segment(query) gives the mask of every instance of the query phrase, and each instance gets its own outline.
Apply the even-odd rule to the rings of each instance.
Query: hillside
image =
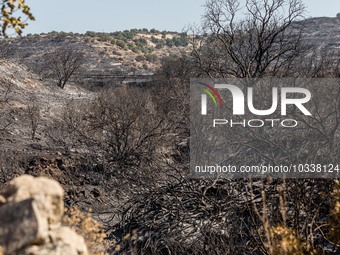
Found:
[[[132,29],[127,31],[108,33],[86,32],[85,34],[58,32],[43,33],[34,35],[30,34],[24,37],[7,39],[2,41],[0,45],[0,56],[4,55],[8,58],[15,58],[27,66],[30,70],[37,71],[45,54],[50,52],[59,47],[70,47],[82,51],[86,60],[85,67],[87,75],[95,74],[116,75],[122,74],[151,75],[160,65],[160,61],[163,57],[183,52],[187,53],[191,51],[191,47],[189,43],[189,38],[186,33],[182,33],[142,29]],[[335,51],[340,48],[340,18],[338,14],[338,17],[321,17],[311,18],[293,23],[294,27],[302,31],[302,41],[309,47],[320,50],[325,49]]]
[[[338,51],[340,50],[340,15],[337,15],[337,17],[322,17],[310,18],[296,23],[297,27],[302,28],[302,37],[305,43],[310,46],[314,48],[322,49],[326,49]]]
[[[317,224],[326,225],[330,211],[331,191],[334,184],[333,180],[278,180],[269,178],[263,181],[211,179],[197,180],[188,177],[190,130],[188,81],[191,75],[204,76],[205,72],[197,73],[190,54],[189,34],[132,29],[127,31],[108,33],[88,32],[84,34],[57,32],[0,40],[0,191],[10,179],[21,175],[46,176],[57,180],[65,191],[65,205],[69,208],[78,208],[82,211],[92,208],[95,218],[103,224],[103,228],[109,239],[127,250],[129,246],[172,247],[184,249],[181,254],[193,254],[197,250],[216,248],[216,254],[227,254],[232,246],[235,250],[247,251],[261,249],[257,244],[264,238],[261,219],[258,215],[268,208],[267,223],[279,222],[283,216],[297,229],[302,226],[301,235],[315,236],[314,240],[318,247],[327,248],[329,242],[320,233]],[[315,51],[331,51],[334,58],[340,53],[340,16],[332,18],[325,17],[308,19],[294,23],[295,28],[301,28],[303,43]],[[58,87],[54,77],[49,75],[46,64],[56,48],[73,49],[84,56],[83,66],[77,70],[64,88]],[[234,154],[235,159],[258,157],[250,148],[267,140],[267,130],[251,137],[246,153],[242,154],[242,144],[236,140],[242,132],[228,133],[233,146],[240,146],[239,152]],[[292,143],[275,136],[275,142],[265,148],[270,149],[274,159],[280,156],[284,148],[301,150],[305,154],[307,139],[296,140]],[[308,233],[303,228],[315,220],[315,225]],[[184,57],[174,58],[164,57],[186,53]],[[335,255],[340,249],[338,245],[333,250]],[[216,246],[217,241],[223,246]]]
[[[7,56],[19,58],[27,65],[31,67],[35,65],[43,55],[51,51],[56,47],[63,46],[70,46],[82,50],[86,57],[86,66],[88,71],[93,73],[102,72],[109,73],[130,72],[149,73],[155,70],[160,64],[159,60],[166,55],[179,53],[180,51],[188,52],[190,49],[186,35],[177,33],[141,30],[132,29],[128,31],[109,33],[102,33],[88,32],[84,34],[78,34],[59,32],[52,32],[47,34],[31,35],[16,39],[9,39],[4,42],[3,51],[9,52]]]

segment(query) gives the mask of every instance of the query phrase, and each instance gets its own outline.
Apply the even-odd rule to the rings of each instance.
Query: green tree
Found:
[[[22,30],[28,25],[27,22],[22,20],[23,16],[25,20],[35,20],[34,16],[33,15],[30,10],[30,6],[26,5],[25,0],[1,0],[0,5],[1,10],[0,19],[0,26],[1,30],[0,32],[0,36],[7,36],[7,33],[8,29],[13,29],[16,34],[20,35],[22,34]]]

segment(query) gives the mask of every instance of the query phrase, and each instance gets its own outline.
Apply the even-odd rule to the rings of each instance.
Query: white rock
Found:
[[[45,177],[39,177],[35,178],[29,175],[23,175],[19,177],[12,180],[1,194],[5,198],[8,203],[17,203],[21,201],[25,200],[29,198],[33,198],[37,203],[38,209],[40,212],[41,216],[46,218],[50,224],[55,224],[59,223],[64,212],[64,206],[63,197],[64,193],[63,189],[60,184],[56,181]]]
[[[88,255],[87,248],[84,239],[68,227],[60,227],[51,233],[50,238],[51,238],[51,242],[42,246],[32,246],[23,251],[22,255]]]
[[[27,199],[17,203],[7,204],[0,207],[0,245],[6,250],[6,254],[11,254],[18,250],[33,244],[40,244],[44,243],[49,236],[49,226],[46,218],[42,217],[39,212],[36,201],[33,199]]]

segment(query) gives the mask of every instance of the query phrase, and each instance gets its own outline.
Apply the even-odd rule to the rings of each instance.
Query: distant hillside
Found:
[[[165,56],[182,52],[190,53],[191,49],[187,33],[182,33],[142,29],[132,29],[120,32],[104,33],[93,32],[89,31],[84,34],[75,33],[55,32],[36,34],[34,35],[30,34],[24,37],[6,39],[0,42],[0,58],[2,53],[10,58],[14,58],[18,60],[29,68],[35,71],[40,68],[42,56],[60,46],[69,46],[81,51],[84,53],[86,61],[85,66],[87,75],[98,74],[102,74],[109,75],[113,74],[136,75],[151,75],[160,65],[160,59]],[[336,17],[325,17],[311,18],[293,23],[296,29],[302,29],[302,38],[304,43],[313,49],[319,50],[324,49],[333,50],[332,56],[336,56],[340,48],[340,14]]]
[[[313,48],[322,49],[326,49],[338,51],[340,50],[340,16],[338,13],[337,17],[321,17],[311,18],[295,23],[298,28],[302,28],[303,34],[302,32],[302,37],[305,43],[306,43]]]
[[[85,213],[92,211],[103,227],[94,231],[104,238],[102,234],[106,233],[112,249],[120,253],[145,247],[147,252],[161,251],[165,254],[209,254],[210,249],[217,254],[226,254],[230,251],[239,254],[261,254],[266,252],[266,234],[274,237],[269,239],[282,241],[280,233],[291,239],[295,246],[308,247],[332,254],[340,254],[337,240],[328,237],[333,229],[321,228],[328,225],[329,216],[334,179],[318,179],[285,180],[271,179],[254,181],[242,180],[225,180],[217,178],[192,179],[189,174],[190,132],[188,75],[207,75],[201,70],[195,71],[197,63],[185,57],[177,59],[170,57],[158,75],[152,75],[162,63],[162,57],[183,52],[191,53],[187,34],[133,29],[128,31],[109,33],[88,32],[84,34],[57,32],[0,40],[0,190],[5,187],[5,183],[19,175],[47,176],[59,181],[65,191],[65,205],[69,208],[78,208]],[[321,87],[314,90],[323,103],[319,105],[318,100],[310,106],[318,115],[302,117],[296,112],[291,113],[302,122],[301,129],[277,135],[274,130],[265,128],[258,131],[224,129],[224,134],[228,139],[225,161],[229,164],[262,165],[264,159],[273,165],[291,161],[301,165],[316,160],[338,164],[339,146],[339,114],[335,109],[340,101],[335,92]],[[340,48],[340,17],[334,18],[313,18],[293,23],[296,28],[302,28],[302,40],[314,50],[332,50],[336,59]],[[81,66],[63,89],[55,82],[58,77],[48,76],[51,65],[47,60],[57,60],[70,47],[85,56],[85,67]],[[214,49],[203,55],[215,60],[223,60],[224,53]],[[0,204],[11,201],[0,195]],[[67,47],[55,54],[48,54],[63,46]],[[305,232],[311,218],[315,223]],[[207,42],[210,38],[202,36],[202,43]],[[227,61],[221,61],[223,75],[223,65],[229,65]],[[62,68],[68,69],[57,61],[56,65]],[[279,226],[268,229],[265,225]],[[294,65],[293,71],[300,71]],[[287,224],[295,229],[285,228]],[[102,243],[95,241],[96,247]]]
[[[22,38],[8,39],[4,41],[2,46],[7,52],[7,56],[18,58],[29,67],[35,68],[42,56],[60,46],[70,46],[83,51],[86,57],[86,65],[88,73],[132,73],[152,73],[160,64],[160,58],[170,54],[175,54],[184,51],[190,51],[186,33],[180,33],[152,30],[149,31],[145,29],[141,30],[134,29],[121,32],[105,33],[88,32],[84,34],[59,32],[44,33],[37,35],[28,35]]]

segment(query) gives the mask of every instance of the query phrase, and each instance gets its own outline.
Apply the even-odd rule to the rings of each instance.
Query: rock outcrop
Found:
[[[68,227],[61,226],[61,221],[64,210],[64,204],[63,199],[64,191],[58,182],[44,177],[39,177],[35,178],[28,175],[23,175],[11,181],[0,194],[0,255],[14,255],[18,254],[23,255],[86,255],[88,254],[84,239]]]

